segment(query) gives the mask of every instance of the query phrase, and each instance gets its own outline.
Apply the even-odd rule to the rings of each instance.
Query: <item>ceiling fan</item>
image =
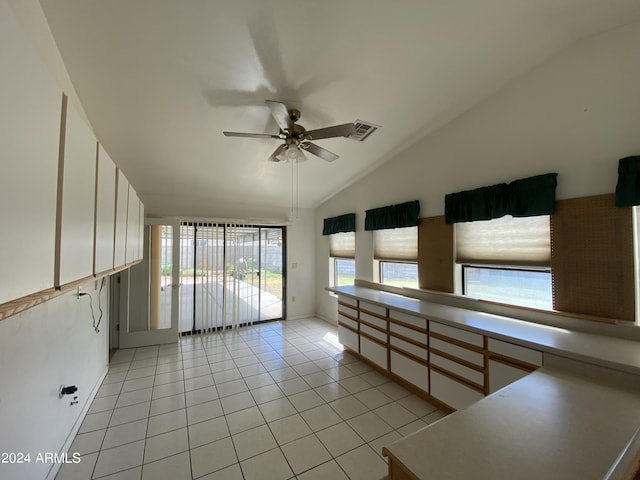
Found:
[[[345,137],[355,133],[355,127],[353,123],[332,126],[308,131],[302,126],[296,123],[301,115],[298,109],[290,109],[282,102],[267,100],[266,102],[280,130],[278,134],[265,134],[232,132],[224,131],[223,135],[233,137],[268,138],[280,139],[285,141],[275,150],[268,160],[273,162],[302,161],[307,160],[303,152],[306,151],[328,162],[336,160],[339,156],[311,142],[313,140],[336,137]]]

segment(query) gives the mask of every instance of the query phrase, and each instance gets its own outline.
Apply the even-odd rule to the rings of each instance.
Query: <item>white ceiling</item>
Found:
[[[278,145],[278,140],[223,137],[222,130],[264,133],[278,133],[264,100],[281,100],[303,112],[299,123],[310,129],[362,119],[383,127],[362,143],[343,138],[318,140],[317,144],[341,156],[332,164],[308,154],[309,161],[299,165],[299,206],[312,208],[413,143],[448,122],[550,56],[574,42],[640,18],[640,1],[630,0],[228,0],[40,0],[74,87],[97,136],[140,194],[149,214],[284,220],[291,205],[291,166],[265,161]]]

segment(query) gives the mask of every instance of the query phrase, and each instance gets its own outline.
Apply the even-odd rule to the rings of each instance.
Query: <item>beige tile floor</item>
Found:
[[[376,480],[386,477],[387,465],[381,454],[382,447],[443,417],[444,413],[378,373],[352,355],[342,352],[335,327],[318,319],[266,323],[247,328],[202,336],[184,337],[174,344],[116,351],[109,370],[70,449],[82,455],[80,464],[65,464],[55,479],[164,480],[200,479],[207,480]]]

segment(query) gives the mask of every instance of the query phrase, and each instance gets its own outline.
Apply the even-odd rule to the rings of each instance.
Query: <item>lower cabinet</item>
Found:
[[[482,334],[408,314],[358,300],[340,297],[339,301],[338,330],[340,343],[379,367],[384,372],[391,373],[452,409],[458,410],[466,407],[527,375],[542,365],[542,352],[492,338]]]

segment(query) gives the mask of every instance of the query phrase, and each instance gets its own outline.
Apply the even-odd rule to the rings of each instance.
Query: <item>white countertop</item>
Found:
[[[486,398],[386,447],[385,451],[409,469],[420,479],[430,480],[465,479],[504,479],[533,480],[548,479],[579,480],[604,478],[640,425],[640,382],[630,380],[630,375],[608,375],[604,369],[593,375],[582,375],[544,367]]]
[[[328,289],[338,294],[356,298],[468,330],[487,335],[491,337],[579,361],[640,375],[640,342],[582,332],[577,332],[491,314],[416,299],[361,286],[342,286]]]

